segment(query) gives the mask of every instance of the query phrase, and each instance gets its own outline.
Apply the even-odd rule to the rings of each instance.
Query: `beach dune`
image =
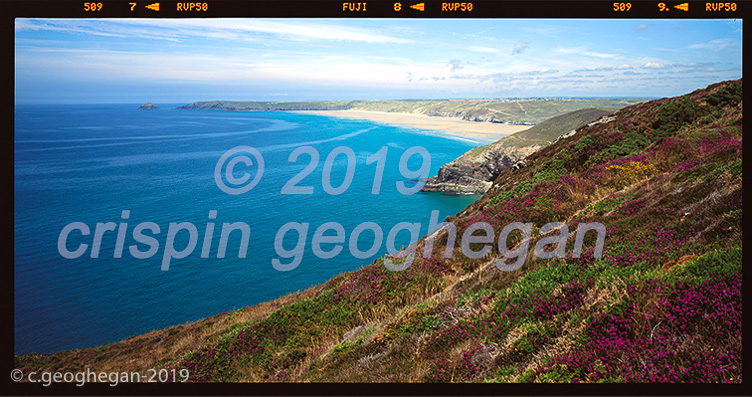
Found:
[[[384,112],[360,110],[326,110],[324,111],[300,111],[295,113],[300,113],[367,120],[391,124],[401,125],[430,130],[435,130],[456,136],[491,142],[531,127],[527,125],[517,125],[502,123],[480,122],[468,121],[456,118],[432,116],[412,113]]]

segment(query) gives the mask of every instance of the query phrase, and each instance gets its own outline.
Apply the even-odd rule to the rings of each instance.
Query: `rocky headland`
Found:
[[[609,115],[612,111],[601,109],[582,109],[552,118],[528,129],[503,138],[491,144],[472,149],[453,161],[442,166],[435,177],[428,178],[427,184],[421,190],[425,192],[441,192],[463,194],[483,194],[491,187],[492,183],[503,170],[514,166],[520,168],[525,166],[524,158],[554,141],[561,136],[570,133],[574,133],[576,129],[605,116]]]

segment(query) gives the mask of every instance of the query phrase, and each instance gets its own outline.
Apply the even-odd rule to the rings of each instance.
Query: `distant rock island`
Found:
[[[143,104],[137,109],[142,110],[156,110],[160,109],[159,107],[155,105],[150,102],[147,102]]]

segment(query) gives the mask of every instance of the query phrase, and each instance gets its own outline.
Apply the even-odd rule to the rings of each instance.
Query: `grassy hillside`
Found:
[[[56,370],[141,371],[160,367],[190,370],[192,381],[509,382],[742,382],[741,236],[742,206],[742,120],[741,81],[720,83],[681,97],[648,102],[618,110],[613,120],[587,127],[529,156],[525,169],[503,171],[482,198],[451,219],[459,235],[474,222],[488,222],[497,237],[504,226],[516,221],[534,223],[534,232],[523,267],[511,272],[499,271],[493,263],[500,256],[496,248],[479,260],[465,256],[457,243],[451,258],[444,258],[447,232],[440,233],[430,257],[418,257],[405,272],[387,271],[382,258],[359,270],[339,275],[322,285],[271,302],[97,348],[15,357],[15,368]],[[586,236],[582,257],[572,258],[574,236],[568,236],[564,258],[540,259],[531,253],[544,223],[561,220],[573,232],[583,222],[600,222],[608,228],[603,257],[594,258],[593,233]],[[520,247],[520,233],[511,234],[509,248]],[[422,253],[426,241],[420,241],[417,252]]]
[[[504,147],[517,147],[533,145],[539,145],[544,146],[555,140],[561,135],[566,133],[599,118],[610,114],[618,109],[604,109],[588,108],[571,112],[551,118],[536,125],[528,129],[515,133],[496,142],[500,144]]]
[[[639,103],[641,99],[536,99],[511,101],[493,100],[410,100],[388,101],[321,101],[299,102],[257,102],[219,101],[197,102],[179,107],[178,109],[225,110],[230,111],[289,111],[312,110],[359,110],[412,113],[434,116],[453,117],[472,121],[503,122],[517,124],[537,124],[553,117],[577,110],[589,108],[610,108],[615,109]]]
[[[484,151],[491,148],[499,148],[535,146],[543,147],[557,139],[559,136],[599,118],[610,114],[617,109],[603,109],[587,108],[556,116],[542,122],[530,128],[502,138],[491,144],[472,149],[461,156],[458,160],[464,158],[471,159],[478,156]]]

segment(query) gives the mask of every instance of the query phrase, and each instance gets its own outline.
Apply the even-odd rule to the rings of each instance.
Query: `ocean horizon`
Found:
[[[426,235],[432,210],[439,211],[439,221],[464,209],[478,196],[450,196],[434,193],[401,194],[397,182],[413,187],[417,178],[407,178],[399,170],[400,158],[410,147],[423,146],[430,154],[429,176],[435,176],[440,166],[482,143],[438,132],[376,123],[371,121],[282,112],[223,112],[204,110],[172,110],[180,104],[157,104],[162,110],[137,110],[139,104],[117,105],[15,105],[14,184],[15,354],[50,353],[62,350],[101,346],[133,336],[264,302],[325,282],[336,274],[356,270],[387,254],[386,242],[389,231],[400,222],[420,223],[420,236]],[[383,240],[376,253],[362,260],[353,256],[345,242],[343,251],[332,259],[321,259],[311,251],[312,238],[317,228],[330,221],[343,226],[347,240],[357,226],[371,221],[383,229]],[[222,154],[237,146],[252,146],[262,154],[265,166],[262,178],[248,193],[233,195],[221,191],[214,180],[215,167]],[[302,261],[291,271],[277,271],[271,262],[275,258],[287,263],[275,250],[275,234],[289,221],[308,225]],[[326,193],[322,174],[327,156],[340,145],[351,148],[356,162],[350,187],[337,195]],[[184,258],[172,257],[168,271],[161,270],[169,224],[185,222],[197,226],[198,243]],[[314,187],[311,195],[281,194],[282,188],[310,162],[304,153],[295,163],[287,160],[294,149],[304,146],[314,147],[320,158],[314,170],[295,185]],[[145,241],[135,241],[134,227],[152,222],[160,231],[152,234],[159,247],[153,256],[138,260],[128,247],[146,251]],[[246,258],[238,257],[242,247],[241,231],[228,234],[224,259],[218,252],[224,223],[246,223],[250,229]],[[329,179],[331,187],[341,186],[348,172],[347,155],[334,156]],[[367,162],[368,158],[386,146],[386,154],[379,194],[372,194],[378,162]],[[115,230],[103,233],[98,255],[93,255],[96,224],[109,222],[125,229],[121,238]],[[70,259],[63,257],[59,242],[63,229],[72,224],[79,225],[63,239],[64,252],[86,246],[82,255]],[[176,250],[189,246],[188,230],[173,236]],[[358,241],[359,250],[366,251],[375,235],[366,230]],[[216,224],[206,257],[201,252],[209,224]],[[408,170],[417,170],[423,163],[420,155],[412,155],[407,162]],[[410,239],[407,230],[397,234],[396,247],[406,246]],[[284,250],[291,250],[297,240],[291,231],[282,244]],[[88,235],[80,230],[82,224],[91,229]],[[122,251],[118,253],[118,240],[123,238]]]

